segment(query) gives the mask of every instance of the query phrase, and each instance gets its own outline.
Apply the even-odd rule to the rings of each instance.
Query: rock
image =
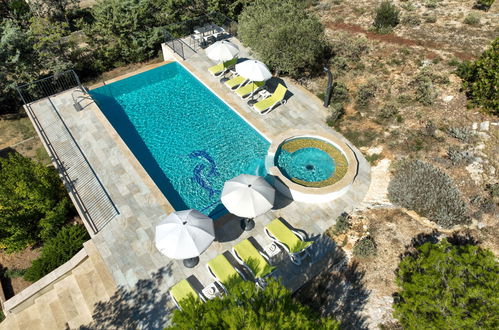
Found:
[[[486,226],[483,222],[478,222],[477,227],[477,228],[481,230],[482,229]]]
[[[466,169],[470,174],[471,179],[478,185],[482,182],[482,175],[484,171],[481,163],[474,161],[476,162],[471,163],[470,165],[466,166]]]
[[[488,140],[490,137],[487,133],[483,132],[478,132],[478,136],[483,140]]]
[[[477,130],[478,128],[478,123],[474,122],[473,121],[472,128],[473,130]]]
[[[488,131],[489,129],[490,123],[489,121],[485,121],[481,123],[480,126],[480,131]]]
[[[491,176],[495,176],[496,172],[496,168],[494,166],[490,166],[489,169],[489,175]]]
[[[451,101],[454,97],[455,96],[449,95],[443,97],[443,101],[447,103]]]
[[[371,156],[375,154],[381,154],[381,153],[383,150],[383,146],[379,146],[377,147],[373,147],[369,149],[366,151],[367,155]]]

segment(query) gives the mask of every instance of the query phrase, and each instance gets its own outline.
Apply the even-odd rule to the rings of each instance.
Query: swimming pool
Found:
[[[220,195],[224,182],[242,173],[250,174],[265,175],[264,159],[270,144],[266,139],[212,92],[178,63],[174,62],[89,91],[104,114],[158,187],[176,210],[195,208],[205,214],[215,218],[226,212],[220,200]]]

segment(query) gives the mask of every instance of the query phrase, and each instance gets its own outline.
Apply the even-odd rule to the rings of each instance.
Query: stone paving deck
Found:
[[[188,270],[179,261],[171,260],[157,251],[154,245],[154,229],[161,216],[174,210],[158,189],[95,104],[91,102],[81,111],[76,111],[72,104],[71,91],[52,97],[53,102],[121,214],[112,220],[92,239],[114,280],[120,288],[108,303],[103,302],[97,309],[94,320],[111,327],[127,320],[117,311],[109,312],[125,302],[130,305],[129,299],[135,304],[149,304],[150,308],[145,316],[142,308],[129,317],[133,319],[137,328],[161,328],[169,317],[164,305],[171,306],[167,293],[169,287],[180,280],[194,275],[203,286],[212,282],[205,267],[207,261],[219,254],[230,251],[231,247],[241,240],[251,236],[263,247],[271,242],[263,233],[263,226],[276,216],[282,217],[293,226],[320,240],[313,252],[312,263],[308,262],[298,267],[289,262],[289,258],[282,257],[276,276],[283,275],[284,284],[295,290],[320,270],[323,265],[331,260],[332,242],[319,236],[332,225],[339,214],[353,210],[363,199],[369,187],[370,179],[370,167],[359,151],[325,124],[327,113],[318,99],[307,91],[285,79],[279,81],[288,87],[290,94],[287,104],[280,106],[266,116],[261,116],[253,111],[240,99],[228,90],[205,70],[213,64],[203,53],[198,53],[181,63],[211,89],[270,139],[289,129],[303,129],[325,131],[336,135],[352,147],[359,162],[358,173],[352,186],[345,195],[331,203],[313,204],[297,203],[278,195],[274,210],[255,219],[256,227],[250,232],[242,232],[238,219],[230,214],[216,221],[216,242],[201,256],[199,266]],[[44,117],[43,101],[32,105],[37,116]],[[275,79],[269,84],[271,89],[277,84]],[[241,57],[248,53],[241,47]],[[159,310],[153,304],[163,305]]]

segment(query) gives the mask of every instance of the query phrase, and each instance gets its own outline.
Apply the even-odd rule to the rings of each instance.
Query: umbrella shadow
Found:
[[[276,210],[281,209],[287,206],[293,202],[293,200],[288,197],[277,190],[275,192],[274,206],[273,204],[272,210]]]
[[[218,219],[215,223],[215,241],[220,242],[220,243],[234,241],[243,234],[244,230],[241,224],[241,220],[243,219],[232,214],[228,214]]]

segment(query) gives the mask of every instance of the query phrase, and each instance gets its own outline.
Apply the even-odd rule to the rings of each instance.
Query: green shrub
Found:
[[[339,329],[340,322],[328,317],[320,317],[319,313],[304,305],[293,298],[291,292],[274,279],[268,278],[266,289],[260,289],[251,281],[240,281],[235,285],[229,285],[230,294],[201,303],[197,302],[192,299],[185,301],[183,310],[174,310],[171,325],[166,329],[239,329],[243,330],[250,329],[291,329],[295,328],[306,329]]]
[[[327,117],[326,122],[328,126],[333,127],[337,124],[343,115],[344,113],[344,108],[342,103],[334,103],[329,106],[330,113],[331,114]]]
[[[33,282],[41,278],[67,261],[83,248],[83,243],[90,238],[84,226],[80,225],[67,225],[60,230],[55,237],[49,240],[43,245],[40,257],[32,262],[32,266],[28,268],[24,276],[25,280]]]
[[[480,23],[480,15],[476,14],[478,13],[469,13],[465,18],[463,22],[466,24],[471,25],[479,25]]]
[[[373,80],[371,80],[366,83],[361,85],[360,85],[358,89],[355,98],[356,109],[362,110],[367,109],[369,105],[372,98],[374,98],[375,94],[377,90],[377,83]]]
[[[0,158],[0,244],[4,246],[8,252],[17,251],[37,242],[44,241],[54,236],[66,221],[71,205],[66,191],[56,171],[52,168],[47,167],[28,158],[23,157],[17,154],[11,154],[7,159]]]
[[[378,118],[382,120],[384,120],[392,118],[398,114],[398,110],[395,105],[391,104],[387,104],[381,108],[378,114]]]
[[[22,277],[25,275],[26,271],[26,269],[20,269],[14,268],[12,269],[7,269],[4,274],[5,277],[10,278],[17,278]]]
[[[349,230],[351,227],[350,216],[346,213],[342,213],[341,215],[337,217],[336,222],[333,228],[333,234],[338,235],[338,234],[342,234]]]
[[[488,11],[492,5],[495,1],[496,0],[477,0],[476,4],[475,4],[474,8],[486,11]]]
[[[407,159],[397,163],[395,172],[388,188],[388,197],[395,204],[415,211],[420,215],[428,218],[444,228],[450,228],[456,225],[470,224],[470,219],[467,208],[462,198],[460,193],[453,183],[450,177],[439,169],[430,164],[417,160]]]
[[[467,165],[471,163],[474,159],[473,153],[472,152],[455,147],[449,147],[448,151],[447,152],[447,156],[452,163],[453,165],[457,165],[462,164]]]
[[[482,106],[488,112],[492,114],[499,115],[499,83],[499,37],[492,42],[491,47],[484,52],[476,61],[469,61],[465,62],[458,68],[457,73],[463,81],[462,86],[465,91],[471,106]]]
[[[454,138],[464,143],[468,143],[473,142],[475,136],[474,132],[470,129],[466,127],[451,127],[446,130],[448,134],[449,135]]]
[[[399,24],[399,10],[389,1],[384,1],[375,9],[375,16],[373,24],[374,29],[380,33],[385,33],[390,32],[392,28]]]
[[[377,154],[375,153],[373,154],[364,156],[367,161],[373,166],[377,164],[378,160],[382,158],[381,154]]]
[[[424,105],[429,105],[433,104],[435,100],[438,95],[436,88],[433,82],[434,82],[435,76],[430,73],[428,69],[422,69],[415,77],[411,84],[415,89],[416,100]]]
[[[238,36],[244,44],[250,47],[257,57],[279,73],[287,73],[294,77],[298,77],[309,72],[318,72],[322,67],[322,60],[325,54],[325,39],[324,28],[318,19],[304,8],[303,3],[297,0],[271,0],[255,2],[245,8],[239,17]]]
[[[499,307],[498,303],[499,282],[496,277],[499,272],[499,264],[492,252],[473,245],[453,245],[444,239],[436,244],[428,242],[418,247],[415,253],[407,256],[402,259],[396,272],[396,281],[399,288],[393,307],[395,316],[405,329],[497,329],[498,323]]]
[[[377,248],[376,244],[374,240],[371,236],[367,236],[355,242],[353,249],[353,255],[359,257],[366,257],[375,256],[377,253]]]

